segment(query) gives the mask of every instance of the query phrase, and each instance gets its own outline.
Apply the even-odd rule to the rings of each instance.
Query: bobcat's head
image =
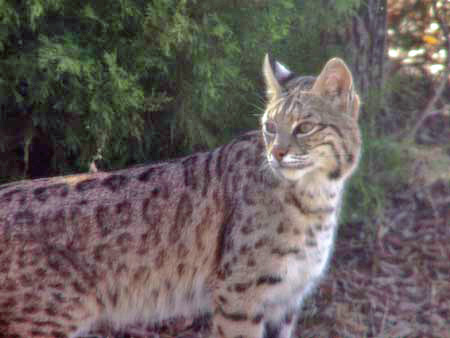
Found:
[[[338,58],[333,58],[326,64],[318,77],[298,77],[280,63],[271,59],[266,55],[263,68],[267,91],[268,100],[265,112],[262,118],[262,129],[266,146],[266,156],[271,168],[278,177],[294,182],[310,174],[323,174],[331,180],[338,180],[348,177],[355,168],[359,158],[361,142],[358,124],[359,98],[353,88],[352,75],[344,62]]]

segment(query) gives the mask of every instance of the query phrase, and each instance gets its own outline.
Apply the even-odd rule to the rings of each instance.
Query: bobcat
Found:
[[[268,100],[261,122],[262,130],[250,132],[217,149],[168,162],[110,172],[102,172],[19,182],[0,186],[0,337],[75,337],[87,331],[94,323],[107,321],[120,328],[129,323],[155,321],[174,316],[190,316],[210,311],[214,315],[211,336],[233,338],[292,337],[300,304],[324,273],[332,250],[344,185],[357,165],[361,144],[358,122],[359,99],[352,86],[352,75],[342,60],[335,58],[328,62],[318,77],[297,77],[284,66],[266,55],[263,68]]]

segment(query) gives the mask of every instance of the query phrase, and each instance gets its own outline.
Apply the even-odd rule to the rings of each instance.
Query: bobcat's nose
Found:
[[[287,154],[287,150],[285,147],[275,146],[274,146],[272,150],[272,155],[280,162],[282,161],[283,157]]]

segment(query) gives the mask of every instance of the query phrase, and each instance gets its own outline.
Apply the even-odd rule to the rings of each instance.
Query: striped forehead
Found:
[[[268,118],[276,120],[280,119],[284,120],[295,121],[309,116],[319,109],[315,108],[320,104],[322,100],[316,96],[310,93],[302,91],[298,91],[294,92],[290,91],[274,102],[270,103],[267,108],[266,113]]]

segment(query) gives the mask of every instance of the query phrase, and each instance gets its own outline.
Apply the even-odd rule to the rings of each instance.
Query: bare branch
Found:
[[[432,3],[433,12],[437,22],[441,29],[445,40],[444,44],[447,50],[447,61],[440,80],[438,85],[433,96],[429,101],[420,116],[417,122],[412,129],[410,133],[410,137],[413,138],[426,119],[428,117],[433,114],[433,110],[436,104],[441,97],[447,85],[450,74],[450,39],[449,28],[447,22],[438,14],[437,5],[437,0],[434,0]],[[444,13],[446,8],[443,8]],[[443,17],[446,17],[445,13]]]

